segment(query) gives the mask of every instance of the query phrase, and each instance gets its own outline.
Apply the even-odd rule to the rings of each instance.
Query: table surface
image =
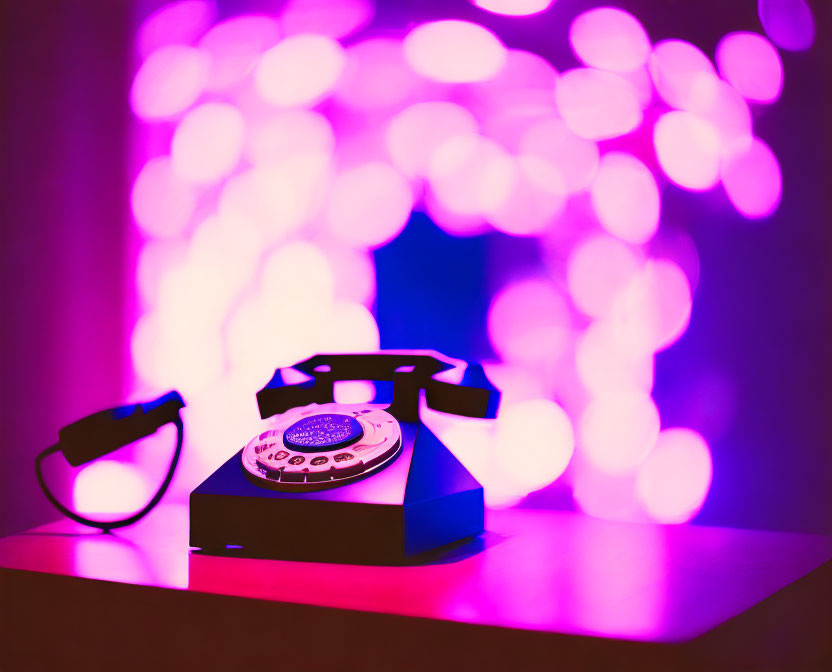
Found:
[[[106,534],[63,520],[0,539],[0,567],[114,582],[273,601],[547,632],[655,642],[684,642],[698,636],[746,610],[832,558],[832,539],[820,536],[687,525],[667,526],[610,522],[568,512],[515,509],[488,512],[486,533],[480,538],[424,565],[398,566],[344,565],[204,555],[188,549],[187,508],[183,505],[163,505],[134,527]]]

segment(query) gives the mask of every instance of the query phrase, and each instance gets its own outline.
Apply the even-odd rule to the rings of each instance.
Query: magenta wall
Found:
[[[34,454],[56,440],[60,425],[122,398],[127,361],[124,301],[131,293],[125,261],[128,249],[126,151],[128,67],[128,3],[103,0],[73,2],[47,1],[0,4],[0,32],[2,174],[0,181],[0,275],[2,378],[0,406],[0,535],[57,517],[37,487],[33,469]]]

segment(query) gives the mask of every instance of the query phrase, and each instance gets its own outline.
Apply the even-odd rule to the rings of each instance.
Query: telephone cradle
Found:
[[[205,553],[313,561],[376,564],[395,564],[426,561],[442,548],[476,536],[484,530],[483,488],[419,418],[419,404],[422,391],[427,407],[442,412],[477,418],[494,418],[501,394],[488,380],[481,365],[452,360],[432,351],[398,351],[368,354],[318,355],[286,369],[277,369],[269,383],[257,393],[258,410],[264,420],[302,406],[332,403],[335,381],[368,380],[392,385],[392,402],[384,409],[398,421],[402,441],[397,457],[379,469],[346,484],[303,491],[265,487],[246,475],[240,450],[190,494],[190,545]],[[286,380],[306,379],[290,385]]]

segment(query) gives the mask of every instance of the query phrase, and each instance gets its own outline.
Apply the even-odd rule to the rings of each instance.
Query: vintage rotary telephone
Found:
[[[190,544],[210,553],[238,552],[258,556],[326,561],[399,562],[480,533],[484,526],[483,488],[418,417],[421,391],[430,409],[469,417],[494,418],[500,397],[480,366],[450,359],[431,351],[338,355],[318,355],[287,369],[279,369],[256,397],[262,419],[271,424],[190,494]],[[384,409],[370,404],[340,405],[332,403],[334,382],[352,380],[391,381],[393,401]],[[286,379],[306,378],[303,383],[287,384]],[[448,381],[454,372],[459,382]]]

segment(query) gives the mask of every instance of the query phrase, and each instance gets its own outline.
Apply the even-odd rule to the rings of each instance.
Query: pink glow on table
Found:
[[[180,177],[186,180],[199,183],[213,183],[230,174],[237,164],[242,153],[245,129],[245,124],[242,114],[232,105],[221,103],[206,103],[190,111],[181,121],[174,132],[171,145],[172,170]]]
[[[389,123],[386,136],[387,147],[394,163],[407,176],[426,176],[434,153],[444,142],[456,136],[474,135],[477,130],[477,122],[473,115],[466,109],[452,102],[438,101],[418,103],[407,108],[395,116]]]
[[[406,179],[387,163],[373,162],[357,166],[344,171],[336,176],[325,216],[332,234],[345,242],[366,247],[375,247],[385,244],[398,235],[407,223],[413,204],[411,187]]]
[[[263,54],[262,58],[255,72],[255,81],[257,89],[266,101],[278,106],[287,107],[302,105],[313,105],[328,95],[336,85],[345,65],[345,56],[342,47],[333,39],[319,35],[296,35],[283,40]]]
[[[555,402],[543,398],[514,403],[501,409],[496,424],[495,442],[497,464],[511,480],[516,481],[527,491],[533,491],[552,483],[565,471],[572,457],[574,446],[574,435],[571,421],[565,411]]]
[[[553,4],[554,0],[471,0],[472,4],[484,10],[497,14],[512,16],[526,16],[536,14],[545,11]]]
[[[658,228],[660,207],[660,195],[653,175],[643,163],[630,154],[619,152],[611,152],[603,155],[591,189],[592,204],[601,224],[606,231],[626,242],[638,244],[645,243],[654,235]]]
[[[669,179],[681,187],[695,191],[701,191],[709,189],[716,185],[719,180],[720,152],[720,139],[717,130],[708,122],[690,113],[682,111],[670,111],[659,118],[654,126],[654,143],[659,164]]]
[[[699,511],[709,490],[712,476],[712,464],[710,451],[706,442],[699,434],[690,429],[675,428],[662,431],[653,450],[639,469],[636,486],[639,498],[646,511],[654,520],[664,523],[686,523]]]
[[[760,35],[753,33],[730,33],[722,38],[717,46],[716,61],[721,74],[745,98],[754,102],[771,103],[779,97],[783,82],[783,68],[779,54],[769,41]]]
[[[173,172],[170,159],[166,157],[158,157],[148,161],[136,177],[131,194],[131,206],[134,218],[143,231],[154,236],[163,237],[177,236],[186,228],[195,209],[197,197],[193,187],[179,177]]]
[[[549,281],[533,278],[512,283],[501,289],[492,300],[488,314],[488,329],[491,342],[504,360],[512,362],[524,362],[534,366],[552,362],[563,356],[572,339],[571,318],[566,300],[560,292]]]
[[[623,475],[636,469],[648,455],[659,435],[660,421],[658,410],[649,395],[640,391],[631,391],[598,398],[592,401],[579,420],[579,450],[598,470],[613,475]]]
[[[210,26],[216,16],[216,5],[214,1],[196,0],[182,0],[184,1],[166,4],[146,18],[139,29],[136,42],[140,56],[146,57],[155,50],[168,45],[190,45]]]
[[[455,20],[446,20],[422,24],[410,31],[404,39],[404,57],[416,72],[430,79],[450,83],[457,83],[481,81],[496,75],[506,62],[506,49],[497,37],[491,31],[477,24]]]
[[[613,73],[591,68],[577,68],[561,74],[554,94],[558,110],[569,128],[580,137],[595,140],[607,139],[626,134],[633,130],[641,124],[642,114],[636,90],[627,80]]]
[[[206,88],[212,91],[224,90],[238,83],[249,74],[259,60],[260,54],[275,44],[279,38],[279,28],[276,20],[263,15],[245,15],[232,18],[215,25],[201,38],[198,44],[199,50],[211,57],[211,67]]]
[[[813,45],[815,36],[815,23],[810,7],[804,0],[758,0],[758,15],[768,37],[779,47],[791,51],[800,51],[808,49]]]
[[[568,192],[576,192],[587,188],[591,183],[595,175],[599,160],[598,148],[595,142],[579,137],[572,132],[560,118],[549,117],[527,127],[519,143],[519,153],[541,158],[551,164],[558,172]]]
[[[281,27],[285,34],[289,35],[309,33],[325,35],[337,39],[345,37],[363,28],[372,20],[375,11],[374,4],[369,0],[289,0],[282,9],[280,20]]]
[[[645,30],[637,19],[627,12],[613,7],[601,7],[586,11],[576,17],[570,25],[569,40],[574,54],[586,65],[612,71],[631,71],[645,64],[650,53],[651,45]]]
[[[334,97],[346,106],[360,110],[390,107],[404,102],[423,81],[410,68],[405,61],[401,40],[389,38],[375,38],[363,41],[348,48],[346,67]]]
[[[174,45],[160,48],[149,55],[139,69],[134,78],[130,93],[131,107],[138,117],[145,120],[161,119],[174,117],[182,112],[197,100],[205,86],[209,75],[210,61],[207,55],[191,47]]]
[[[713,64],[702,51],[691,43],[680,40],[665,40],[655,45],[649,61],[649,68],[658,94],[671,108],[688,109],[695,103],[696,89],[700,80],[708,80],[716,76]]]
[[[775,211],[780,201],[782,186],[782,179],[778,161],[770,149],[762,140],[754,138],[748,150],[723,161],[721,171],[722,181],[729,199],[736,209],[744,216],[751,219],[766,217]]]
[[[610,313],[616,294],[624,288],[640,267],[641,261],[638,254],[628,245],[614,237],[605,235],[597,235],[582,242],[572,250],[567,263],[567,280],[570,294],[576,306],[588,316],[599,318],[605,317]]]
[[[686,275],[676,263],[667,259],[652,259],[647,261],[625,289],[616,297],[611,314],[612,324],[617,338],[622,347],[635,354],[652,353],[669,347],[683,334],[689,323],[692,306],[692,292]]]
[[[450,562],[406,567],[321,564],[188,554],[187,512],[184,506],[164,506],[133,527],[105,536],[64,520],[0,540],[0,567],[256,599],[551,632],[667,642],[687,641],[726,621],[832,558],[832,540],[825,537],[695,526],[632,525],[594,519],[580,514],[516,509],[489,512],[483,551]],[[292,581],[275,580],[280,576],[292,576]]]

